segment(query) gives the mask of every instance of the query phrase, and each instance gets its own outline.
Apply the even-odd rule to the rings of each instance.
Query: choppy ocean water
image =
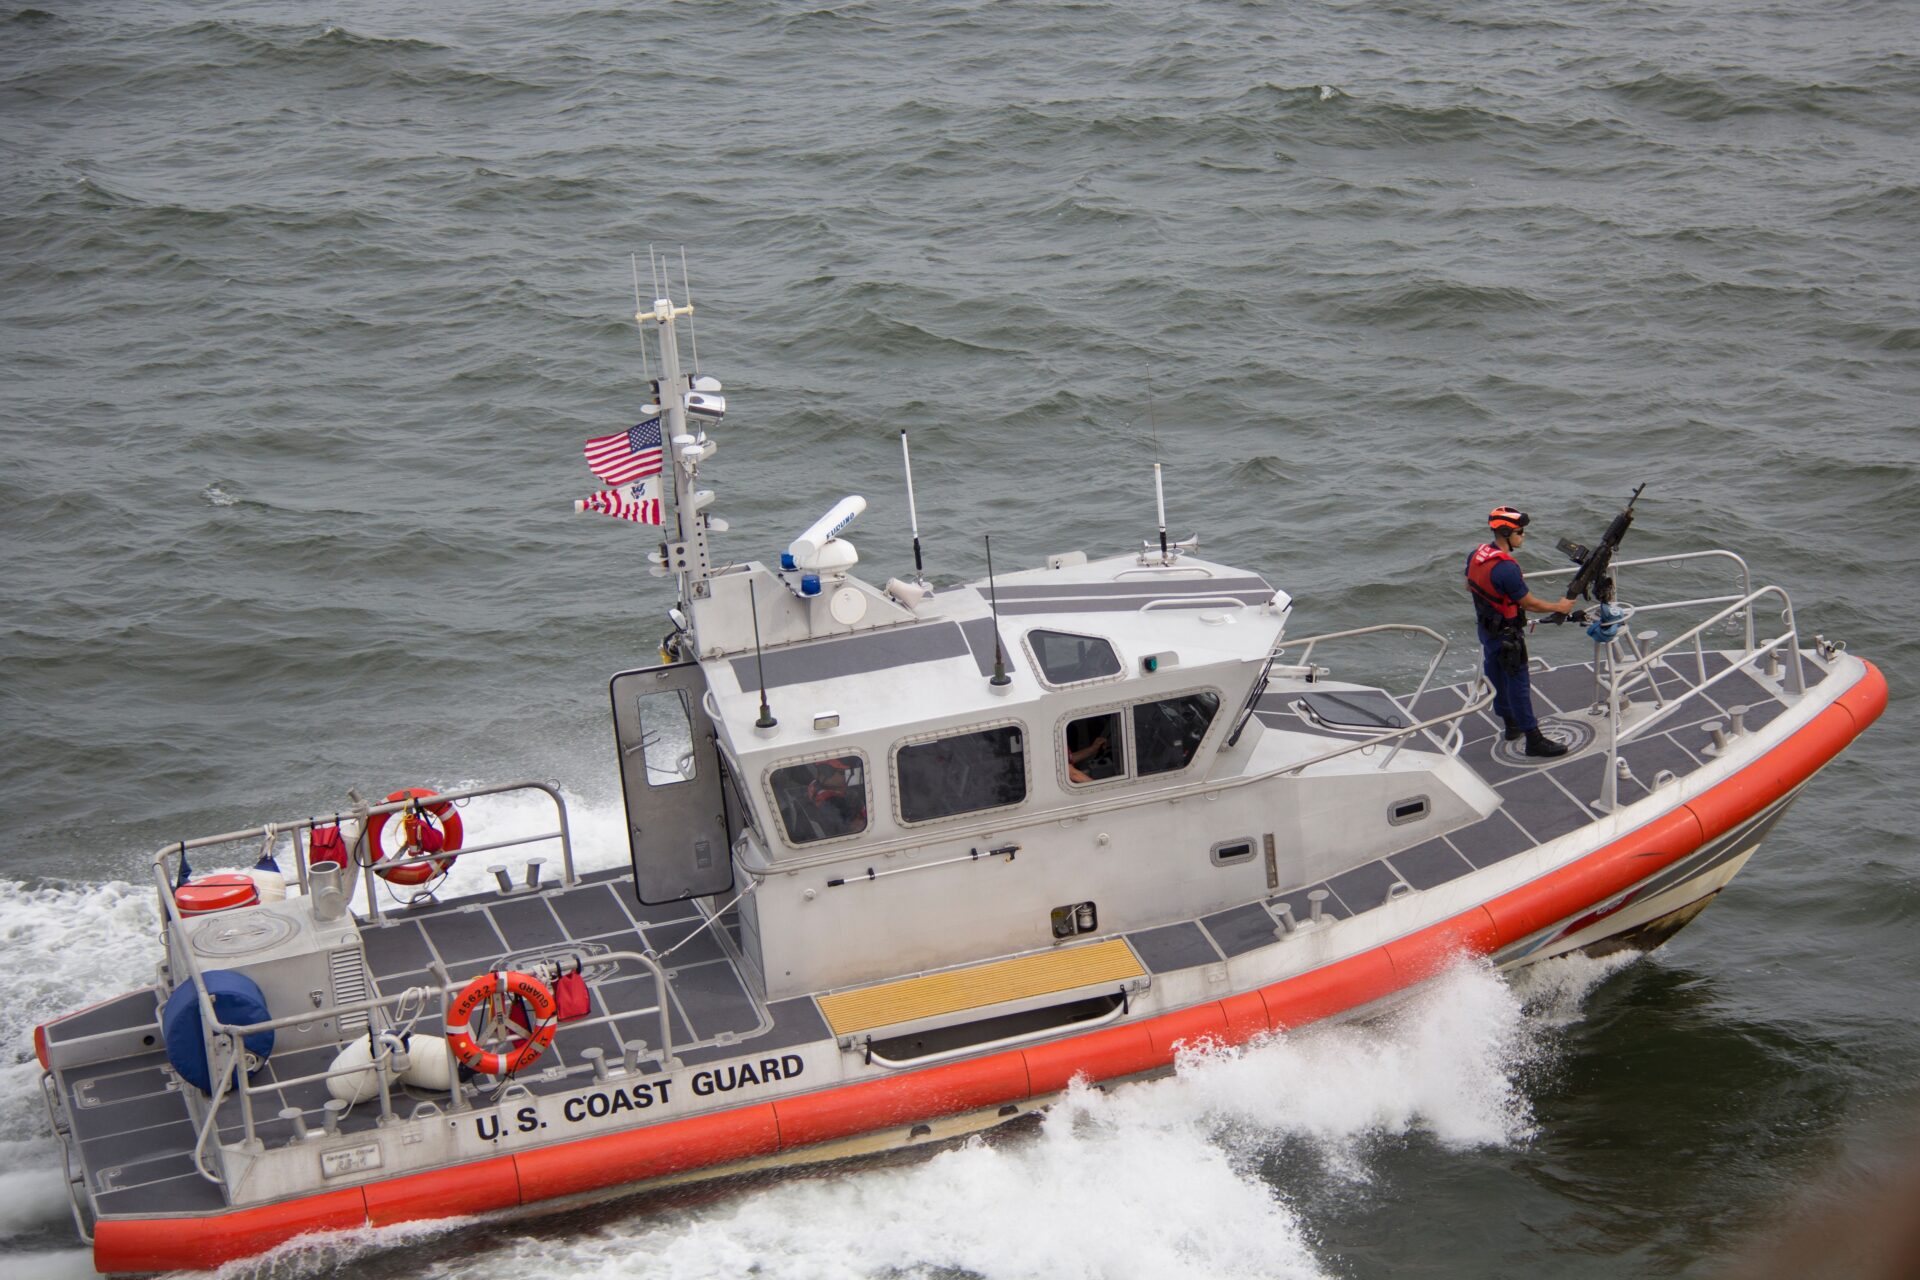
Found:
[[[640,397],[628,254],[687,248],[703,369],[724,378],[731,410],[714,467],[729,554],[764,557],[844,491],[870,498],[854,540],[883,575],[909,563],[896,432],[912,431],[923,533],[936,581],[978,576],[985,530],[1002,564],[1123,547],[1151,531],[1150,458],[1167,463],[1174,530],[1293,591],[1302,628],[1420,620],[1471,644],[1456,568],[1491,504],[1526,505],[1552,536],[1591,537],[1634,483],[1650,483],[1630,550],[1731,546],[1792,593],[1802,623],[1880,662],[1895,689],[1888,716],[1812,787],[1734,888],[1661,954],[1622,970],[1569,967],[1519,984],[1459,973],[1389,1026],[1332,1029],[1189,1067],[1172,1082],[1075,1100],[1039,1127],[935,1158],[522,1226],[374,1235],[274,1265],[452,1276],[504,1264],[577,1276],[1711,1275],[1782,1220],[1844,1200],[1920,1142],[1920,897],[1905,792],[1913,776],[1920,281],[1920,18],[1907,3],[946,4],[717,4],[639,8],[117,3],[0,9],[0,534],[0,926],[8,993],[0,1024],[0,1242],[8,1271],[80,1272],[26,1042],[34,1022],[137,982],[157,958],[142,866],[162,841],[337,806],[346,790],[541,775],[568,786],[593,860],[622,858],[603,678],[650,655],[669,592],[644,572],[645,535],[569,510],[591,487],[578,442],[629,423]]]

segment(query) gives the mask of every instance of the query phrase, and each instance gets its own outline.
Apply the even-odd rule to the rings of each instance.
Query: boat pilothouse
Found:
[[[167,956],[152,984],[38,1029],[45,1101],[66,1158],[76,1221],[104,1271],[213,1266],[307,1232],[576,1202],[633,1188],[944,1140],[1041,1107],[1076,1077],[1111,1081],[1167,1070],[1181,1044],[1226,1043],[1380,1007],[1464,953],[1509,966],[1571,951],[1653,946],[1699,912],[1750,857],[1804,782],[1879,714],[1887,690],[1873,666],[1798,628],[1788,598],[1727,551],[1616,561],[1634,600],[1624,626],[1597,633],[1591,661],[1536,667],[1534,695],[1567,755],[1534,760],[1504,744],[1483,681],[1450,682],[1444,636],[1408,623],[1297,637],[1291,598],[1257,574],[1204,559],[1192,540],[1096,559],[1077,552],[935,592],[916,577],[866,582],[848,532],[865,502],[847,497],[769,560],[721,564],[708,541],[726,528],[699,482],[725,408],[718,383],[681,369],[675,330],[692,309],[663,299],[636,317],[653,342],[670,534],[651,561],[680,587],[662,662],[612,677],[613,728],[631,843],[631,871],[578,872],[563,798],[548,784],[392,792],[386,800],[169,845],[154,857]],[[505,838],[481,831],[467,799],[519,788],[552,804],[551,828]],[[1389,688],[1343,678],[1357,651],[1387,643],[1413,677]],[[1724,568],[1734,585],[1715,594],[1658,593],[1703,568]],[[254,869],[197,876],[187,863],[256,857]],[[485,851],[493,883],[450,875]]]

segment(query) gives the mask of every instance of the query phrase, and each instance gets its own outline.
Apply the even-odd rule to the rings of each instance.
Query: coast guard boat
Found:
[[[1417,624],[1295,636],[1292,600],[1259,574],[1204,560],[1190,542],[1095,559],[1074,551],[962,588],[862,581],[846,528],[863,503],[844,501],[771,563],[719,563],[699,468],[717,449],[718,386],[682,371],[675,329],[692,310],[663,298],[636,316],[656,355],[670,505],[655,569],[680,585],[663,661],[612,677],[613,728],[631,838],[632,871],[578,873],[561,793],[534,782],[439,793],[404,787],[384,800],[169,845],[153,859],[165,952],[152,983],[37,1029],[44,1099],[64,1156],[75,1221],[103,1272],[213,1267],[309,1233],[569,1203],[668,1183],[938,1142],[1040,1109],[1077,1077],[1106,1082],[1166,1071],[1183,1045],[1228,1044],[1385,1005],[1465,953],[1507,967],[1568,953],[1655,946],[1702,910],[1748,860],[1806,782],[1883,711],[1887,685],[1873,665],[1799,628],[1785,590],[1755,583],[1737,554],[1706,551],[1615,562],[1634,602],[1628,626],[1579,664],[1534,667],[1533,693],[1566,756],[1531,759],[1503,740],[1484,682],[1440,684],[1446,639]],[[471,840],[457,807],[475,796],[518,791],[551,800],[551,827],[509,840]],[[1387,688],[1342,678],[1341,658],[1389,645],[1407,679]],[[486,856],[495,883],[476,896],[435,893],[450,860]],[[1724,568],[1721,594],[1662,597],[1662,581]],[[189,863],[246,862],[266,848],[255,870],[196,878]]]

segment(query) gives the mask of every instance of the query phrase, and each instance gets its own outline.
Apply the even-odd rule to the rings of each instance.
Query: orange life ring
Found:
[[[557,1030],[556,1003],[549,989],[538,979],[521,971],[489,972],[473,979],[460,993],[448,1010],[446,1022],[449,1046],[461,1061],[478,1072],[496,1076],[514,1075],[537,1059],[552,1041]],[[527,1039],[518,1043],[510,1054],[504,1055],[484,1050],[473,1038],[470,1020],[485,1002],[490,1012],[504,1022],[504,1006],[508,996],[524,999],[536,1020]]]
[[[383,813],[372,816],[367,827],[367,844],[376,874],[393,883],[411,886],[421,884],[450,868],[464,838],[461,818],[449,801],[436,804],[418,804],[397,814]],[[389,818],[398,815],[402,820],[400,845],[390,856],[382,846],[381,837]],[[427,788],[413,787],[394,791],[385,798],[387,802],[427,799],[439,794]],[[404,866],[383,868],[376,864],[388,857],[402,858],[444,852],[448,857]]]

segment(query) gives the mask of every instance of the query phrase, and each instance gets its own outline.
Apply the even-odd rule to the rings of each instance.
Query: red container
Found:
[[[250,876],[236,873],[224,873],[204,877],[175,890],[175,900],[182,916],[193,916],[253,905],[259,902],[258,888]]]

